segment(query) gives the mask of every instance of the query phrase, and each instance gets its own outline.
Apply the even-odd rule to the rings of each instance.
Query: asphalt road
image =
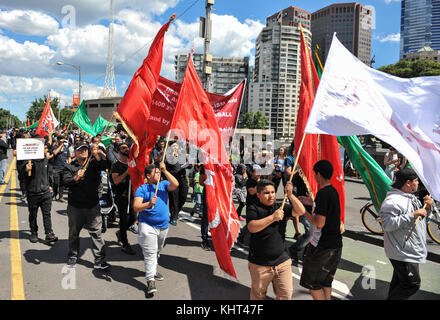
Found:
[[[107,248],[107,260],[112,266],[108,272],[94,271],[90,237],[85,229],[81,233],[81,243],[80,258],[77,266],[74,270],[66,268],[68,245],[67,241],[68,229],[65,203],[53,202],[52,215],[53,228],[60,241],[52,245],[46,245],[42,241],[34,244],[29,241],[28,211],[26,203],[16,198],[21,194],[17,185],[16,171],[12,170],[8,185],[0,188],[0,275],[0,300],[18,299],[35,300],[146,300],[228,300],[232,301],[249,299],[250,287],[250,279],[247,263],[247,251],[238,245],[231,250],[232,259],[237,275],[237,279],[232,279],[219,269],[214,252],[202,250],[200,246],[200,218],[192,218],[187,213],[194,204],[187,202],[176,227],[170,226],[165,248],[160,255],[158,271],[164,275],[165,280],[157,283],[158,292],[152,297],[146,297],[143,257],[135,233],[128,232],[129,240],[136,252],[134,256],[125,255],[117,243],[115,233],[117,226],[110,228],[103,235]],[[385,299],[392,273],[392,268],[385,255],[382,247],[360,237],[344,236],[344,244],[343,255],[333,285],[333,300],[380,300]],[[364,232],[360,219],[359,208],[369,200],[365,185],[346,181],[347,198],[346,229],[356,233]],[[440,281],[437,276],[439,265],[436,261],[429,261],[421,266],[422,289],[412,298],[418,300],[436,300],[440,298]],[[292,268],[295,300],[311,300],[309,293],[298,284],[302,266]],[[290,244],[293,240],[292,223],[288,223],[287,240]],[[42,218],[39,212],[38,222],[40,229],[39,238],[43,238]],[[268,299],[274,299],[273,289],[269,288]],[[430,245],[430,251],[437,251],[437,245]],[[17,226],[13,226],[16,219]]]

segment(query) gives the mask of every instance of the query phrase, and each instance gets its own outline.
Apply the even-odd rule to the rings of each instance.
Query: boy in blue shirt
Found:
[[[148,182],[140,186],[136,191],[133,206],[134,210],[139,212],[138,241],[143,253],[146,272],[147,288],[147,294],[150,295],[157,291],[155,283],[155,280],[163,280],[163,276],[156,272],[157,269],[158,255],[164,245],[169,226],[168,191],[173,191],[177,189],[179,184],[176,178],[166,170],[166,165],[162,162],[160,164],[160,170],[154,164],[150,165],[145,168],[145,175]],[[160,171],[165,176],[167,180],[161,181],[159,184],[157,195],[154,196],[157,184],[160,179]]]

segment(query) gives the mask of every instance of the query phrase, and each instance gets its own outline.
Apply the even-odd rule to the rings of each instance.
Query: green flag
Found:
[[[102,134],[102,133],[107,126],[109,124],[109,127],[114,126],[116,126],[116,124],[112,123],[110,123],[99,115],[93,126],[95,136],[98,134]]]
[[[391,181],[382,168],[377,163],[362,147],[357,137],[355,136],[345,136],[343,137],[338,137],[338,141],[343,147],[354,167],[364,182],[369,192],[374,205],[377,211],[379,212],[382,203],[387,193],[391,188]]]
[[[378,213],[387,192],[391,189],[391,181],[379,165],[362,147],[357,136],[344,136],[342,137],[338,137],[338,142],[344,149],[353,165],[365,184],[370,194],[373,203]],[[323,71],[322,66],[317,53],[316,49],[313,56],[316,69],[320,79]]]
[[[28,127],[23,128],[26,130],[33,129],[37,129],[38,127],[39,121],[37,121],[37,122]]]
[[[73,122],[79,126],[82,130],[90,134],[95,135],[95,132],[93,127],[88,116],[87,110],[86,107],[84,100],[83,100],[73,116],[72,121]]]
[[[105,147],[107,147],[111,144],[111,140],[113,139],[112,137],[102,136],[101,141],[102,145],[103,143]]]

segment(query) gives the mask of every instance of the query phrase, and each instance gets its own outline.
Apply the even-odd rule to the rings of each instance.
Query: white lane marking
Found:
[[[347,296],[352,297],[353,297],[347,285],[335,279],[334,278],[332,285],[332,289],[338,291],[344,295],[345,295],[345,297],[338,294],[339,293],[332,292],[332,296],[333,296],[339,299],[348,300]],[[182,221],[196,229],[200,230],[199,226],[187,220],[186,221],[187,217],[191,217],[185,213],[182,212],[178,214],[184,216]],[[292,272],[292,275],[295,279],[300,280],[300,275],[302,272],[302,268],[298,266],[299,274]],[[242,252],[243,253],[248,254],[247,250],[236,245],[233,246],[234,249]]]

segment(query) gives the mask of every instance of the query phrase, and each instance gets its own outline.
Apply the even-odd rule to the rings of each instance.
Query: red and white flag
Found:
[[[44,136],[48,135],[48,132],[52,130],[59,125],[58,121],[55,117],[50,105],[50,97],[49,95],[46,104],[39,121],[38,127],[36,131],[36,134],[41,136],[42,137],[46,137]]]
[[[181,87],[173,119],[170,128],[173,132],[179,132],[179,136],[199,148],[202,152],[206,178],[205,185],[209,226],[217,259],[221,269],[230,275],[236,278],[236,274],[231,260],[230,251],[240,230],[240,225],[232,197],[232,191],[233,171],[228,159],[214,111],[195,70],[191,53]]]

